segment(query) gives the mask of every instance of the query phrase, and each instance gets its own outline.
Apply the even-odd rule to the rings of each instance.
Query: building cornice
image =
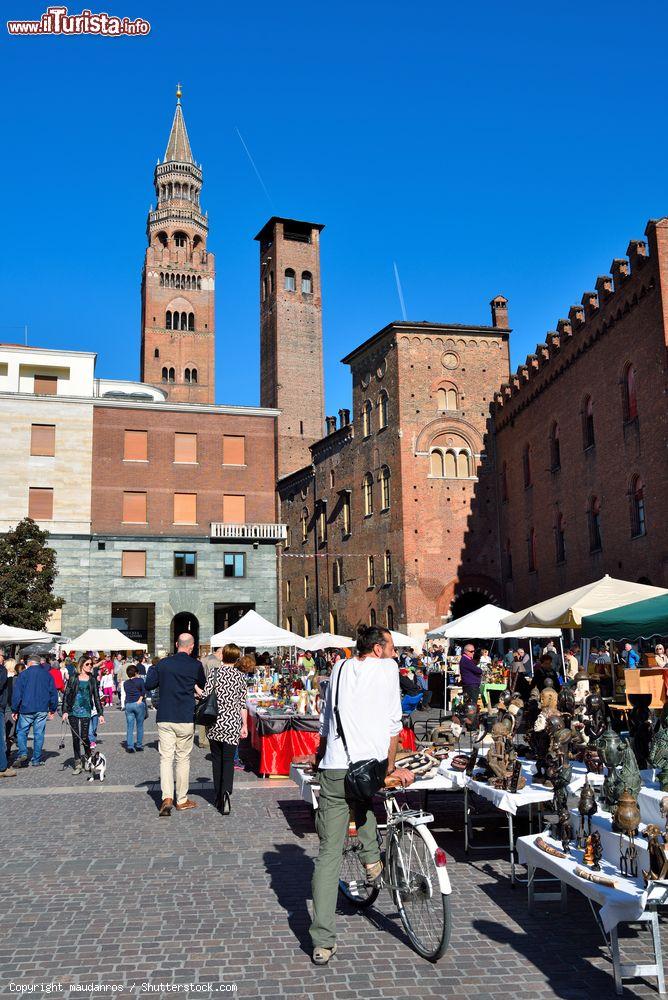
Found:
[[[135,409],[189,413],[211,413],[225,415],[255,416],[277,418],[282,411],[273,408],[216,404],[195,404],[179,402],[105,399],[105,398],[56,395],[37,395],[25,393],[0,392],[0,399],[22,400],[34,404],[36,400],[61,403],[69,403],[99,407]]]

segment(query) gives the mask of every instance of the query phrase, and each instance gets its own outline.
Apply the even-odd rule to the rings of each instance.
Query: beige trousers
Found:
[[[193,747],[194,735],[194,723],[173,723],[165,722],[157,724],[159,741],[160,767],[160,778],[162,794],[162,799],[174,799],[178,805],[187,800],[190,764],[190,755]],[[176,783],[176,799],[174,795],[174,787]],[[174,764],[176,773],[174,782]]]

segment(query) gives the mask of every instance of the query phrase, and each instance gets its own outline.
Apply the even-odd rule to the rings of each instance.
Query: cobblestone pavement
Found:
[[[544,904],[533,917],[527,914],[525,889],[511,890],[503,851],[476,854],[467,862],[462,851],[461,799],[457,795],[431,797],[437,839],[447,850],[453,887],[453,929],[450,950],[436,966],[423,961],[410,949],[390,897],[382,893],[376,908],[362,916],[341,903],[338,919],[339,952],[328,968],[318,969],[310,963],[308,933],[312,860],[318,848],[311,813],[288,781],[261,781],[253,775],[238,773],[231,817],[220,817],[211,805],[210,763],[198,747],[193,751],[191,795],[199,803],[196,810],[157,820],[157,740],[153,720],[148,725],[147,750],[143,754],[127,755],[121,746],[123,715],[114,709],[101,736],[110,767],[105,785],[91,784],[71,772],[71,744],[58,752],[60,723],[48,724],[46,767],[21,770],[17,778],[0,781],[0,834],[4,848],[0,865],[4,933],[0,941],[0,997],[15,995],[15,985],[55,982],[67,987],[56,996],[101,996],[90,989],[69,990],[67,984],[121,986],[126,996],[150,995],[138,984],[198,984],[180,995],[219,996],[202,984],[236,985],[238,997],[349,998],[474,997],[478,1000],[561,997],[570,1000],[614,996],[610,967],[599,933],[583,897],[571,891],[568,914],[562,915],[557,904]],[[624,938],[625,949],[646,954],[646,930]],[[654,981],[638,980],[625,996],[655,996]]]

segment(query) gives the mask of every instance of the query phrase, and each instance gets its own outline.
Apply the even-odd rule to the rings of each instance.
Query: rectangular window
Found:
[[[245,576],[245,555],[242,553],[228,553],[224,553],[224,577],[229,578],[239,578]]]
[[[237,435],[223,435],[223,465],[245,465],[245,437]]]
[[[39,395],[57,395],[57,388],[58,380],[57,376],[47,375],[36,375],[34,377],[34,394]]]
[[[174,501],[173,524],[197,524],[197,494],[193,493],[174,493]]]
[[[148,461],[148,432],[144,430],[124,430],[124,444],[123,461]]]
[[[245,496],[233,495],[224,495],[223,500],[223,522],[233,524],[242,524],[246,523],[246,500]]]
[[[53,488],[48,488],[29,487],[29,495],[28,516],[37,521],[42,520],[53,520]]]
[[[193,464],[197,463],[197,435],[194,433],[180,433],[176,432],[174,442],[174,462]]]
[[[174,552],[174,577],[196,577],[196,569],[197,561],[195,552]]]
[[[122,577],[146,577],[146,551],[122,551]]]
[[[147,523],[147,496],[146,492],[123,492],[123,510],[122,519],[124,523]]]
[[[349,535],[351,531],[351,498],[350,493],[346,493],[343,498],[342,507],[343,531],[344,535]]]
[[[55,425],[31,424],[31,438],[30,455],[35,456],[55,456]]]

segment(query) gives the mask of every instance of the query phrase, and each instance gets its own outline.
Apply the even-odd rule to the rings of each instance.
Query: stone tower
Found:
[[[321,286],[319,240],[323,225],[272,217],[256,237],[260,244],[261,405],[281,409],[277,431],[277,473],[280,478],[311,462],[309,446],[324,435],[324,396]]]
[[[177,104],[164,159],[155,167],[154,182],[158,207],[149,211],[147,226],[148,242],[142,276],[142,332],[141,379],[166,389],[170,398],[181,402],[215,403],[214,367],[215,345],[214,307],[215,271],[214,255],[207,250],[208,220],[199,207],[203,171],[193,158],[181,106],[181,86],[177,90]]]

